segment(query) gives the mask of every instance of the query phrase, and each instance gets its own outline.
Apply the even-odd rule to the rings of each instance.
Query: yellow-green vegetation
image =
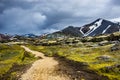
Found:
[[[27,65],[32,63],[32,62],[36,60],[36,58],[32,54],[27,52],[18,45],[14,45],[0,44],[0,80],[15,80],[18,76],[19,78],[21,70],[25,68],[26,65],[27,67]]]
[[[57,56],[66,58],[66,59],[82,63],[80,62],[87,64],[89,69],[94,71],[98,73],[99,75],[103,75],[108,77],[111,80],[119,80],[120,78],[120,73],[119,68],[118,68],[114,65],[120,64],[120,53],[119,49],[118,51],[110,51],[110,48],[114,45],[112,44],[102,46],[90,47],[85,45],[87,45],[86,43],[81,46],[75,46],[77,47],[73,46],[65,45],[49,46],[34,46],[29,45],[30,48],[41,52],[45,53],[45,55],[50,56],[54,56],[58,55]],[[96,43],[92,43],[92,45],[98,44]]]

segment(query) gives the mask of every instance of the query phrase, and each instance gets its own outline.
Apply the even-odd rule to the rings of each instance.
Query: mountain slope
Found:
[[[66,35],[75,36],[78,37],[76,36],[81,36],[82,35],[79,30],[81,28],[70,26],[66,28],[62,30],[61,29],[61,33],[62,33]]]
[[[52,38],[57,37],[71,36],[79,37],[82,36],[81,31],[80,33],[80,28],[78,27],[68,26],[68,27],[60,31],[55,32],[51,34],[46,35],[51,37],[52,35]]]

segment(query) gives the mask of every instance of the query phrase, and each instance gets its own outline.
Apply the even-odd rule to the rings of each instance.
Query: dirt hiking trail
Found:
[[[48,57],[44,56],[44,54],[43,53],[31,50],[28,48],[24,46],[20,46],[23,48],[28,52],[29,52],[35,55],[35,57],[40,57],[43,59],[40,59],[34,62],[30,68],[30,69],[27,70],[26,73],[25,73],[21,76],[20,80],[71,80],[68,76],[62,73],[61,71],[57,70],[56,69],[57,65],[58,67],[58,61],[57,61],[53,58],[52,57]]]
[[[29,52],[35,55],[35,57],[37,57],[42,58],[34,62],[30,68],[24,73],[23,74],[19,80],[110,80],[106,77],[101,75],[99,75],[93,71],[90,70],[84,66],[79,64],[74,64],[70,62],[72,61],[67,61],[64,59],[57,59],[53,57],[48,57],[44,56],[44,54],[40,52],[32,50],[24,46],[20,46],[23,48],[28,52]]]

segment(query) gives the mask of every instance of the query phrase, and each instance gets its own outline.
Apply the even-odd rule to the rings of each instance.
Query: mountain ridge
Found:
[[[118,23],[113,22],[102,18],[99,18],[94,21],[90,23],[84,25],[80,27],[69,26],[59,31],[52,33],[52,34],[56,35],[54,34],[59,34],[59,33],[63,35],[72,36],[78,37],[85,36],[94,36],[102,34],[110,34],[111,33],[120,31],[120,24]]]

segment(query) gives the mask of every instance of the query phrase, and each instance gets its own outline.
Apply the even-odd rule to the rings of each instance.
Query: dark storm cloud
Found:
[[[32,8],[31,4],[32,6],[32,3],[29,3],[25,1],[20,0],[22,1],[18,0],[0,0],[0,12],[2,13],[5,9],[9,9],[15,7],[20,7],[26,9],[30,8],[31,6]]]
[[[105,18],[112,18],[119,17],[119,14],[120,12],[118,11],[119,7],[117,6],[116,8],[117,3],[118,0],[81,0],[83,1],[79,0],[0,0],[0,32],[9,33],[33,33],[38,34],[42,33],[51,32],[61,29],[69,25],[80,26],[92,21],[100,17]],[[109,15],[108,13],[109,11]]]

